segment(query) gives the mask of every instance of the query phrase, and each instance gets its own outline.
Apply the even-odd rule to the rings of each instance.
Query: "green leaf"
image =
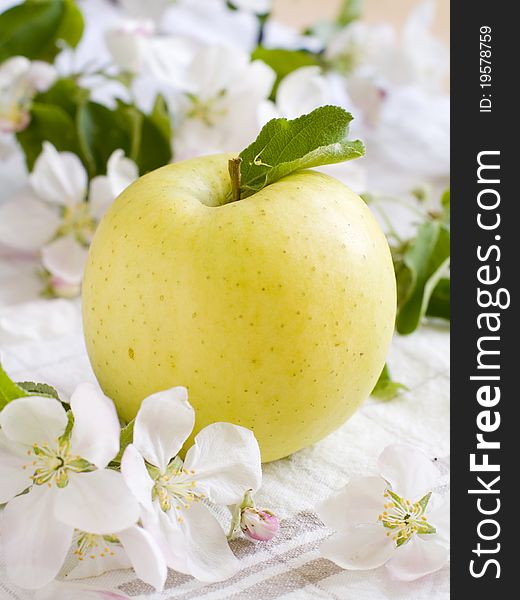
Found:
[[[83,31],[83,18],[75,3],[71,0],[28,0],[9,9],[0,15],[0,62],[12,56],[21,55],[33,60],[37,59],[51,62],[61,49],[60,45],[64,42],[75,48],[81,38]]]
[[[448,188],[443,194],[441,198],[441,205],[443,209],[442,216],[441,218],[443,222],[449,226],[450,224],[450,188]]]
[[[0,364],[0,411],[10,402],[16,399],[29,396],[30,394],[19,385],[12,381]]]
[[[81,39],[84,31],[84,20],[81,11],[73,0],[64,0],[64,12],[62,20],[57,33],[57,39],[65,41],[70,47],[75,48]]]
[[[28,393],[28,395],[36,395],[40,396],[51,397],[61,401],[61,400],[55,388],[45,383],[38,383],[25,381],[23,382],[17,382],[17,385]]]
[[[74,119],[75,119],[78,106],[88,100],[90,93],[88,89],[80,87],[74,78],[59,78],[47,91],[37,94],[34,99],[34,103],[55,105],[61,108]]]
[[[171,140],[172,133],[171,128],[171,123],[167,105],[165,100],[161,95],[157,95],[155,102],[150,115],[142,114],[139,150],[136,160],[141,175],[145,173],[165,165],[169,163],[172,157]]]
[[[282,118],[273,119],[264,126],[256,140],[239,154],[242,161],[240,169],[241,181],[240,189],[242,198],[250,196],[264,187],[297,170],[346,161],[364,156],[364,147],[361,141],[349,141],[347,137],[352,116],[342,108],[334,106],[324,106],[316,109],[311,113],[293,120]]]
[[[132,135],[128,116],[121,109],[112,110],[100,104],[89,101],[82,104],[77,111],[76,122],[80,148],[85,160],[90,177],[106,173],[106,167],[109,156],[117,149],[122,149],[127,156],[131,156]]]
[[[419,325],[422,318],[425,314],[431,297],[436,286],[440,280],[446,276],[449,267],[450,247],[450,236],[449,229],[438,221],[430,221],[422,224],[419,228],[416,238],[411,241],[405,251],[401,268],[397,270],[398,298],[398,311],[396,323],[397,331],[402,334],[408,334],[414,331]]]
[[[274,99],[279,85],[282,79],[295,70],[302,67],[311,66],[319,66],[320,62],[317,56],[309,52],[302,50],[295,50],[268,48],[258,46],[251,55],[252,60],[261,60],[273,69],[276,74],[276,80],[273,87],[271,98]]]
[[[352,22],[361,18],[363,9],[363,0],[343,0],[337,19],[337,24],[343,27],[351,23]]]
[[[172,157],[171,142],[171,125],[167,106],[163,97],[159,94],[156,99],[150,115],[146,115],[133,105],[128,105],[119,100],[118,110],[127,118],[132,139],[130,156],[137,164],[141,175],[169,163]]]
[[[435,287],[431,296],[426,312],[426,316],[444,319],[449,321],[451,316],[450,287],[450,278],[441,278]]]
[[[32,170],[35,161],[42,149],[42,143],[46,140],[50,142],[60,151],[70,151],[79,154],[78,142],[73,121],[69,114],[59,107],[49,104],[34,103],[31,112],[31,121],[29,127],[17,134],[17,138],[24,151],[28,170]]]
[[[371,395],[379,400],[388,401],[393,399],[400,394],[400,392],[408,390],[407,386],[401,383],[392,380],[388,366],[385,364]]]
[[[156,98],[151,112],[149,116],[150,120],[169,142],[171,139],[172,133],[171,122],[169,114],[168,106],[164,97],[159,93]]]

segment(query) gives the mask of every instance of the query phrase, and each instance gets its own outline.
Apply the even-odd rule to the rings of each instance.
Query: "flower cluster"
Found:
[[[264,123],[275,116],[293,118],[326,104],[337,104],[356,114],[353,135],[364,139],[371,152],[361,164],[346,163],[322,168],[344,181],[357,192],[402,194],[425,182],[446,183],[449,166],[448,144],[449,126],[448,98],[444,91],[448,52],[430,32],[434,14],[434,0],[427,0],[411,13],[400,36],[388,25],[368,25],[353,13],[300,34],[282,26],[270,17],[271,0],[187,0],[122,1],[89,11],[84,5],[86,26],[83,45],[75,47],[83,33],[79,8],[75,34],[64,38],[62,29],[46,32],[58,38],[53,66],[45,53],[39,61],[13,55],[0,64],[0,154],[23,153],[30,172],[29,185],[23,185],[0,211],[1,243],[22,252],[30,251],[38,258],[48,294],[69,297],[79,295],[86,250],[104,208],[137,176],[168,162],[214,152],[239,151],[255,138]],[[102,28],[94,43],[90,32]],[[17,18],[25,14],[22,5]]]
[[[72,298],[79,294],[88,248],[97,224],[114,198],[138,176],[136,165],[119,149],[113,152],[107,163],[107,174],[94,177],[89,184],[86,170],[77,156],[69,152],[58,152],[50,142],[44,142],[42,151],[36,161],[27,186],[11,201],[0,206],[0,237],[4,243],[21,252],[32,252],[40,257],[47,293],[61,297]]]
[[[60,574],[65,581],[94,576],[113,569],[133,568],[140,578],[160,591],[164,585],[168,567],[206,581],[218,581],[232,576],[240,565],[232,552],[221,524],[214,514],[214,507],[240,505],[247,496],[248,513],[240,517],[239,524],[248,537],[257,540],[271,539],[277,530],[277,518],[268,511],[255,512],[250,494],[260,487],[262,478],[259,447],[251,430],[227,423],[215,423],[204,428],[195,436],[193,445],[181,460],[179,454],[195,423],[195,413],[188,401],[186,388],[177,387],[145,397],[133,424],[133,442],[120,449],[120,427],[114,404],[92,384],[80,384],[70,398],[70,410],[55,397],[30,395],[10,401],[0,413],[0,503],[7,503],[1,522],[0,531],[9,577],[22,588],[52,590],[62,585],[54,579]],[[264,515],[269,515],[269,528],[263,527]]]

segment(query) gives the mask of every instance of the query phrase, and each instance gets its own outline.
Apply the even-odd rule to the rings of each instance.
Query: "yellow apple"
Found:
[[[92,244],[83,285],[83,312],[86,341],[91,364],[105,393],[114,400],[120,414],[126,421],[134,417],[146,395],[172,386],[185,385],[197,414],[195,432],[214,421],[227,421],[253,429],[259,442],[264,462],[284,457],[323,438],[350,417],[372,389],[382,369],[394,327],[396,296],[394,271],[386,238],[364,202],[342,183],[315,171],[295,172],[241,201],[225,203],[230,193],[227,155],[215,155],[169,165],[143,176],[120,195],[101,222]]]

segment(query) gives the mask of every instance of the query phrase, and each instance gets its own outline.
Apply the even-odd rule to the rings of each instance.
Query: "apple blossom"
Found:
[[[79,291],[89,244],[97,224],[114,198],[138,176],[137,168],[134,162],[125,157],[122,150],[115,150],[107,162],[107,175],[97,176],[90,182],[90,192],[87,199],[88,176],[78,156],[69,152],[58,152],[52,144],[44,142],[42,152],[37,159],[33,171],[29,177],[29,188],[21,191],[18,196],[0,207],[0,237],[4,244],[18,250],[27,251],[40,251],[43,265],[49,274],[50,292],[69,298]]]
[[[379,457],[378,463],[381,476],[366,477],[349,482],[343,489],[320,505],[317,510],[318,515],[328,527],[337,531],[320,546],[321,554],[345,569],[366,570],[384,565],[394,579],[411,581],[438,570],[447,562],[449,533],[449,502],[442,502],[432,491],[440,474],[432,461],[418,449],[407,445],[397,444],[387,447]]]
[[[136,523],[139,517],[139,507],[129,491],[120,473],[105,467],[118,454],[120,429],[118,418],[113,403],[92,385],[86,383],[78,386],[70,399],[71,412],[66,413],[60,401],[49,397],[29,396],[10,401],[0,414],[0,502],[7,502],[0,526],[8,576],[21,587],[36,589],[50,582],[58,573],[68,552],[75,528],[103,535],[127,529]]]
[[[56,78],[56,71],[53,66],[41,61],[31,61],[23,56],[14,56],[0,64],[0,132],[14,132],[22,130],[26,127],[30,119],[29,112],[31,101],[37,91],[43,91],[49,88]]]
[[[178,122],[174,139],[174,149],[178,160],[219,151],[232,151],[245,146],[258,132],[260,104],[268,98],[275,80],[274,71],[260,60],[250,62],[249,55],[240,50],[222,46],[209,46],[201,49],[196,53],[188,70],[184,93],[178,102]]]
[[[160,549],[150,534],[140,526],[134,525],[129,528],[119,532],[107,535],[102,535],[77,531],[73,542],[74,554],[79,562],[67,574],[67,579],[76,579],[93,577],[111,570],[133,568],[139,578],[159,590],[163,588],[167,573],[167,568]]]
[[[227,423],[215,423],[206,427],[195,436],[194,445],[187,452],[183,463],[177,455],[193,428],[195,420],[194,410],[188,402],[186,389],[179,387],[151,395],[144,400],[135,419],[133,443],[126,448],[121,463],[121,471],[128,485],[141,505],[143,526],[155,539],[163,550],[168,566],[204,581],[218,581],[229,577],[238,569],[238,562],[229,547],[222,527],[209,510],[207,502],[223,505],[239,504],[247,490],[259,488],[261,481],[260,454],[258,444],[252,432],[245,428]]]

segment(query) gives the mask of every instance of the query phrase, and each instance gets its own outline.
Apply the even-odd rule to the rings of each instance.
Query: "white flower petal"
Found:
[[[124,451],[121,463],[121,472],[127,485],[139,503],[148,510],[152,511],[152,491],[154,483],[148,472],[143,458],[137,449],[133,444],[129,444]]]
[[[166,8],[171,4],[171,0],[148,0],[144,2],[141,0],[121,0],[120,5],[121,3],[123,9],[130,15],[134,17],[143,19],[148,18],[152,19],[155,21],[159,21]]]
[[[234,0],[233,3],[235,6],[242,10],[253,12],[256,14],[267,14],[271,9],[272,0]]]
[[[0,413],[0,424],[6,437],[11,441],[32,446],[34,444],[41,445],[46,443],[54,447],[57,438],[63,434],[67,424],[67,416],[60,402],[53,398],[30,396],[11,401]]]
[[[130,73],[138,73],[142,68],[144,54],[148,39],[154,34],[154,26],[152,21],[144,20],[126,20],[119,24],[115,28],[108,30],[105,34],[105,41],[108,49],[114,61],[121,69]]]
[[[139,173],[136,163],[130,159],[126,157],[123,150],[117,149],[112,153],[107,162],[107,176],[111,184],[112,189],[114,193],[114,197],[118,196],[128,185],[138,178]]]
[[[320,546],[320,553],[326,558],[330,559],[344,569],[359,570],[365,570],[375,568],[385,563],[395,552],[394,543],[391,538],[387,536],[387,530],[380,524],[362,525],[334,534]]]
[[[27,466],[27,458],[18,447],[7,439],[3,431],[0,428],[0,504],[6,503],[27,488],[32,483],[31,478],[31,471],[25,467]]]
[[[394,444],[386,447],[378,458],[378,466],[381,476],[389,482],[394,492],[411,501],[416,501],[434,488],[440,474],[438,470],[430,459],[420,450],[413,446],[402,444]]]
[[[3,244],[16,249],[29,252],[38,250],[52,239],[61,223],[58,213],[54,208],[47,205],[29,192],[21,194],[10,202],[3,203],[0,207],[0,239]]]
[[[25,76],[29,70],[31,62],[25,56],[13,56],[0,63],[0,88],[8,88],[13,85],[16,81],[18,79]]]
[[[252,431],[243,427],[227,423],[214,423],[201,430],[197,435],[193,447],[188,450],[184,463],[187,470],[195,470],[195,476],[197,483],[197,489],[203,490],[211,501],[218,504],[229,505],[241,502],[244,494],[247,490],[257,490],[261,484],[262,476],[260,450],[256,439]]]
[[[385,500],[384,493],[387,487],[387,483],[383,478],[375,476],[361,478],[350,482],[334,495],[328,498],[316,508],[317,514],[327,527],[341,531],[359,524],[376,523],[378,515],[382,512]]]
[[[297,69],[283,78],[278,88],[276,98],[276,103],[282,114],[288,118],[293,119],[310,112],[317,107],[330,103],[331,96],[326,78],[322,75],[320,66],[309,66]]]
[[[31,63],[31,64],[27,74],[28,81],[35,90],[40,91],[46,91],[54,82],[58,75],[55,67],[47,62],[36,60]]]
[[[158,467],[163,473],[171,458],[177,455],[183,444],[193,429],[195,418],[195,413],[188,401],[187,390],[183,387],[176,387],[152,395],[144,399],[135,420],[133,442],[135,446],[147,462]]]
[[[112,401],[107,397],[94,385],[90,383],[82,383],[77,386],[71,397],[70,404],[74,417],[74,425],[71,437],[71,451],[94,464],[99,468],[103,468],[119,453],[120,437],[120,426],[116,410]]]
[[[78,242],[71,235],[59,238],[42,248],[42,265],[53,275],[55,275],[67,282],[73,284],[77,284],[81,283],[88,254],[88,250]]]
[[[108,208],[115,198],[109,179],[106,175],[101,175],[93,178],[90,183],[89,197],[90,213],[98,222],[102,218]]]
[[[162,590],[167,576],[167,567],[162,552],[150,533],[138,526],[134,526],[117,534],[127,554],[138,577],[143,581],[151,585],[158,591]]]
[[[437,533],[436,537],[442,543],[448,544],[450,539],[450,499],[449,495],[447,497],[442,499],[440,504],[427,513],[427,518],[429,523],[436,528]],[[428,510],[429,504],[427,508]]]
[[[138,169],[136,164],[130,159],[125,157],[123,150],[119,149],[114,151],[108,160],[107,165],[107,175],[95,177],[91,182],[89,195],[90,211],[93,217],[100,220],[114,199],[135,180],[138,178]]]
[[[9,578],[20,587],[31,589],[39,588],[50,582],[56,576],[62,565],[69,549],[73,533],[72,528],[56,520],[53,513],[55,490],[42,486],[34,486],[29,493],[15,498],[8,503],[1,517],[1,532],[4,554]]]
[[[139,506],[126,485],[120,473],[112,470],[96,470],[91,472],[75,474],[70,472],[68,485],[56,494],[56,509],[55,516],[61,521],[77,529],[98,534],[107,534],[123,530],[135,524],[139,517]]]
[[[79,158],[75,154],[68,152],[58,152],[50,142],[44,142],[42,152],[37,158],[32,172],[29,177],[32,188],[38,196],[51,203],[67,206],[73,205],[84,201],[87,187],[87,173]]]
[[[404,581],[413,581],[428,574],[436,571],[446,564],[448,557],[448,550],[433,540],[426,540],[414,535],[409,541],[397,549],[395,556],[386,563],[386,567],[393,579]]]
[[[193,503],[188,511],[182,511],[182,523],[178,522],[176,513],[173,509],[168,515],[159,510],[160,526],[167,545],[167,550],[165,555],[168,565],[175,570],[189,574],[201,581],[212,582],[225,580],[237,572],[240,564],[229,547],[226,536],[219,523],[204,505],[199,503]]]
[[[78,583],[65,582],[54,580],[43,588],[35,591],[34,600],[126,600],[130,600],[130,597],[122,592],[96,586],[86,585]]]
[[[94,577],[113,570],[126,569],[131,568],[132,564],[123,547],[119,544],[106,543],[100,535],[98,543],[100,545],[91,549],[92,550],[84,560],[78,562],[66,575],[67,580]],[[104,552],[106,547],[109,552]]]

